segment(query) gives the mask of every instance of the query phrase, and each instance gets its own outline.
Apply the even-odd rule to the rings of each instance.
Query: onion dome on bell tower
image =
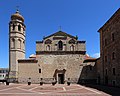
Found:
[[[15,14],[11,15],[11,20],[18,20],[24,22],[24,18],[23,17],[20,13],[18,9]]]

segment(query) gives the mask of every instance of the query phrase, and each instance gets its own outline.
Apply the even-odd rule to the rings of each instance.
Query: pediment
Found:
[[[62,39],[60,38],[66,39],[68,37],[76,39],[76,37],[66,33],[67,32],[59,31],[55,33],[44,38],[45,39],[52,37],[54,38],[52,39],[60,39],[58,38]]]
[[[75,44],[76,41],[73,39],[72,38],[69,42],[69,44]]]
[[[53,42],[49,39],[48,38],[45,42],[45,44],[51,44]]]

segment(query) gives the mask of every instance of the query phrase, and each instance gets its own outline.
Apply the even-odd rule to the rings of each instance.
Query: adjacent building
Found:
[[[100,55],[102,67],[101,82],[102,80],[103,84],[115,86],[120,86],[120,40],[119,42],[120,38],[120,9],[118,9],[108,21],[98,30],[100,34]]]
[[[6,80],[7,77],[8,79],[8,68],[0,68],[0,82],[5,82]]]
[[[94,84],[98,83],[97,72],[97,64],[96,63],[97,59],[95,58],[93,58],[88,55],[86,55],[84,60],[82,72],[81,77],[82,80],[80,80],[80,83],[89,84],[87,83]]]

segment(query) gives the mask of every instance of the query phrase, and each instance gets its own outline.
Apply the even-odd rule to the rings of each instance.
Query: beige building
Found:
[[[98,30],[100,34],[100,48],[101,58],[102,70],[103,74],[101,75],[101,79],[103,82],[103,84],[115,86],[120,86],[120,40],[119,42],[120,38],[120,9],[118,9],[108,21]]]
[[[43,39],[42,41],[36,41],[36,55],[31,56],[30,59],[24,59],[18,60],[18,78],[18,82],[27,82],[28,78],[30,78],[33,83],[39,83],[41,79],[42,78],[45,83],[50,83],[54,80],[53,79],[57,81],[57,83],[62,84],[70,78],[70,81],[74,83],[78,83],[82,70],[83,66],[82,66],[84,59],[86,51],[85,45],[85,41],[78,41],[77,38],[64,32],[60,31],[58,31],[51,35],[44,38]]]
[[[55,32],[55,33],[44,38],[43,39],[42,41],[36,41],[36,53],[35,55],[31,55],[29,59],[25,59],[25,28],[24,19],[22,15],[20,15],[20,13],[17,9],[16,13],[11,16],[11,19],[9,25],[9,78],[12,80],[17,81],[21,83],[25,83],[29,81],[27,80],[31,80],[32,83],[38,83],[42,80],[41,79],[45,82],[43,83],[50,83],[54,80],[58,81],[57,82],[57,83],[62,84],[69,79],[72,83],[77,83],[80,81],[80,77],[82,70],[83,66],[83,62],[85,58],[86,50],[85,41],[79,41],[77,40],[78,38],[67,33],[62,31]]]

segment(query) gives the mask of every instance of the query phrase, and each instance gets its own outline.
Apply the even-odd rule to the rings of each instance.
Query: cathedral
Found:
[[[44,38],[43,39],[42,41],[36,41],[36,55],[32,55],[31,54],[30,59],[19,59],[18,62],[18,82],[26,82],[28,79],[29,78],[31,79],[33,83],[37,83],[42,79],[45,83],[49,83],[53,81],[51,80],[55,80],[59,82],[56,83],[62,84],[70,78],[70,81],[71,79],[73,83],[77,83],[78,81],[82,70],[81,70],[82,68],[81,63],[82,65],[85,55],[86,51],[85,50],[85,41],[78,41],[77,38],[64,32],[60,31],[58,31],[51,35]]]
[[[120,49],[119,39],[120,35],[120,27],[119,29],[120,23],[120,7],[107,22],[98,30],[100,34],[100,58],[91,58],[90,56],[86,55],[86,44],[85,46],[86,41],[79,41],[78,38],[67,33],[62,31],[61,30],[43,38],[43,40],[37,41],[36,42],[36,54],[31,55],[27,60],[25,57],[25,46],[26,32],[25,34],[26,27],[24,23],[24,19],[23,17],[18,10],[12,16],[11,14],[11,19],[9,23],[9,76],[10,82],[27,83],[30,79],[31,83],[40,83],[41,81],[45,83],[50,83],[54,81],[58,84],[63,84],[69,81],[72,83],[95,83],[109,85],[116,86],[120,86],[120,77],[119,72],[120,74],[120,68],[119,63],[120,65],[120,59],[119,55]]]
[[[24,19],[23,17],[18,10],[17,10],[15,14],[11,15],[11,19],[9,25],[9,78],[12,78],[16,80],[21,83],[24,83],[28,81],[28,79],[31,79],[31,82],[35,83],[39,83],[41,79],[45,81],[43,82],[49,83],[53,80],[55,80],[58,82],[56,83],[62,84],[69,79],[71,82],[76,83],[78,82],[82,69],[83,66],[82,65],[85,57],[86,51],[85,45],[85,41],[79,41],[77,37],[71,35],[66,33],[67,32],[59,31],[54,33],[48,36],[43,38],[44,39],[40,41],[36,41],[36,53],[35,55],[31,55],[29,59],[25,59],[25,31],[26,27],[24,23]]]

